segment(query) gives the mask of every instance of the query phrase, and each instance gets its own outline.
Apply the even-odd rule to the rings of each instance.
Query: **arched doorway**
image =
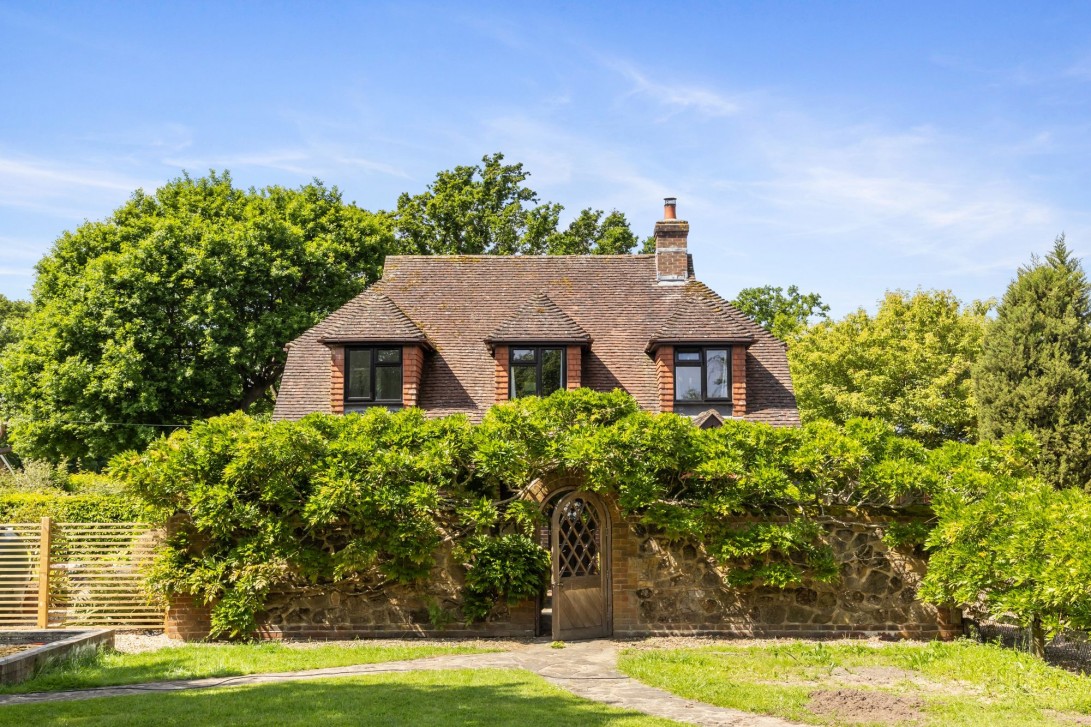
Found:
[[[553,509],[550,519],[550,537],[553,567],[552,584],[552,637],[556,640],[610,636],[612,632],[610,581],[610,526],[608,513],[601,499],[593,493],[574,491],[563,495]]]

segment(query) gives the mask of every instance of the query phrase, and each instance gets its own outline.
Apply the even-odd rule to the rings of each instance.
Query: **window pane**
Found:
[[[707,350],[706,355],[706,396],[710,399],[720,398],[725,399],[729,398],[728,388],[730,376],[728,352],[724,350]]]
[[[680,362],[700,362],[701,358],[701,355],[699,351],[676,351],[676,360]]]
[[[400,366],[382,366],[376,368],[376,400],[389,401],[402,401],[402,370]]]
[[[347,394],[348,398],[371,398],[371,350],[348,350],[346,358],[346,375],[348,383]]]
[[[400,363],[401,351],[400,349],[395,348],[393,349],[380,349],[376,351],[378,363]]]
[[[512,349],[512,363],[535,363],[535,349]]]
[[[675,370],[675,398],[680,401],[689,400],[701,401],[701,368],[693,366],[678,366]]]
[[[534,366],[512,366],[510,370],[511,380],[511,394],[512,398],[517,398],[536,394],[536,370]]]
[[[542,371],[541,380],[542,388],[540,395],[545,396],[562,387],[562,372],[563,350],[559,349],[545,349],[541,351],[542,361]]]

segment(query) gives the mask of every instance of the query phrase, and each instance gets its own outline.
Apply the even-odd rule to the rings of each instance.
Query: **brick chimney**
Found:
[[[687,244],[689,225],[687,221],[676,219],[676,198],[670,197],[664,199],[664,210],[663,219],[655,224],[654,235],[656,246],[656,257],[657,279],[658,283],[680,283],[686,281],[688,274],[688,257]]]

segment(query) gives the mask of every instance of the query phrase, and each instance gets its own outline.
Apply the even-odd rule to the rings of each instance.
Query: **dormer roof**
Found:
[[[754,342],[754,325],[701,282],[693,281],[685,284],[680,296],[671,303],[662,321],[648,342],[647,350],[651,351],[662,345],[678,345],[739,344],[748,346]]]
[[[488,344],[507,343],[521,343],[590,345],[592,338],[575,320],[569,316],[544,292],[538,292],[491,332],[485,339]]]
[[[351,301],[340,311],[336,324],[325,330],[317,341],[324,344],[379,343],[418,344],[426,347],[429,343],[426,334],[405,313],[400,307],[384,294],[373,290],[367,291]]]

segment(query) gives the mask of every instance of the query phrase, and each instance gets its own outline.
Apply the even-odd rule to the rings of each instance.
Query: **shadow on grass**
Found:
[[[17,685],[0,686],[0,694],[84,689],[93,687],[240,675],[267,672],[278,672],[422,658],[451,653],[475,653],[480,649],[408,645],[392,647],[363,645],[351,647],[320,646],[308,649],[297,649],[275,644],[220,646],[191,645],[135,654],[88,652],[63,662],[52,664],[32,679]]]
[[[495,670],[462,670],[406,673],[189,692],[94,699],[83,701],[0,707],[0,725],[153,725],[174,724],[196,727],[219,725],[406,725],[516,725],[523,727],[567,725],[666,725],[672,723],[580,699],[527,672]]]

